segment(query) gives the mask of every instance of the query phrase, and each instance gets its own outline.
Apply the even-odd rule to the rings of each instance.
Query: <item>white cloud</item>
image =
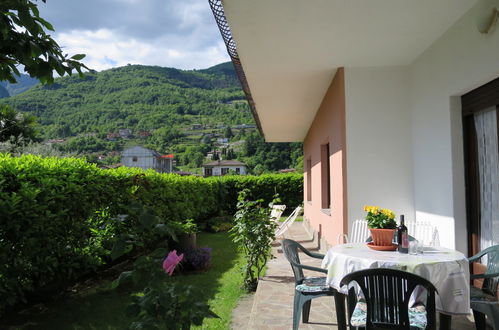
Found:
[[[65,52],[69,54],[83,53],[87,55],[83,61],[90,68],[98,71],[118,66],[129,64],[158,65],[185,69],[202,69],[229,60],[222,40],[211,46],[194,49],[189,47],[183,48],[179,45],[172,45],[162,38],[154,40],[141,41],[136,39],[127,37],[106,29],[100,29],[96,31],[73,30],[67,33],[61,33],[54,36]]]
[[[105,0],[50,0],[45,4],[40,2],[39,6],[42,16],[54,25],[56,32],[53,36],[66,53],[71,54],[83,53],[88,56],[82,61],[91,69],[100,70],[129,64],[158,65],[186,69],[202,69],[229,60],[226,50],[208,4],[207,0]]]

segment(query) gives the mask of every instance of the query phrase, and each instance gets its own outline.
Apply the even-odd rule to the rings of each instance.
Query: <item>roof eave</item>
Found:
[[[263,138],[265,139],[265,137],[258,114],[256,110],[256,106],[252,96],[246,76],[237,52],[236,45],[231,32],[230,27],[226,18],[222,2],[222,0],[208,0],[216,22],[218,26],[223,39],[237,75],[240,82],[258,129]]]

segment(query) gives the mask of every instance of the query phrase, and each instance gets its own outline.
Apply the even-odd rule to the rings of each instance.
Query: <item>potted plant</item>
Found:
[[[395,214],[392,210],[381,208],[381,209],[377,206],[369,206],[365,205],[363,210],[367,212],[366,219],[368,223],[368,227],[371,232],[373,243],[372,245],[377,246],[391,246],[394,244],[392,242],[393,236],[397,226],[395,219]]]
[[[174,246],[180,250],[191,249],[196,248],[196,235],[198,228],[196,224],[193,219],[187,219],[181,222],[175,222],[173,226],[177,237],[178,242]]]

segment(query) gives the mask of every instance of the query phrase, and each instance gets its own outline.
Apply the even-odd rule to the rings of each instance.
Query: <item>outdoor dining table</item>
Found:
[[[438,292],[436,300],[436,307],[440,315],[440,328],[450,328],[451,315],[461,315],[470,313],[470,283],[469,264],[466,258],[461,252],[441,247],[424,247],[422,255],[403,254],[396,251],[379,251],[369,248],[366,243],[349,243],[334,246],[330,248],[322,262],[322,268],[327,269],[327,283],[342,293],[347,294],[348,288],[340,285],[342,278],[349,273],[370,268],[390,268],[397,269],[412,273],[427,279],[434,285]],[[345,325],[338,323],[340,329]]]

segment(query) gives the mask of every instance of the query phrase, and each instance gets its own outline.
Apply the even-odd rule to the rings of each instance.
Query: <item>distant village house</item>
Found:
[[[155,151],[140,146],[136,146],[124,150],[122,154],[121,160],[122,166],[132,167],[136,167],[144,169],[153,169],[161,173],[171,173],[173,166],[173,154],[166,155],[162,155]]]
[[[219,150],[212,150],[207,153],[206,158],[210,159],[211,160],[216,159],[220,159],[221,153]]]
[[[123,138],[130,138],[132,135],[132,133],[130,129],[120,129],[119,131],[119,135]]]
[[[244,163],[234,160],[218,160],[202,165],[203,169],[203,174],[205,177],[210,176],[222,176],[228,174],[232,170],[235,174],[246,175],[246,166]]]
[[[146,138],[150,136],[151,136],[151,132],[146,130],[144,131],[140,131],[138,132],[138,136],[141,138]]]
[[[241,125],[237,125],[233,128],[240,129],[255,128],[256,128],[256,125],[252,124],[239,124]]]
[[[106,138],[108,140],[113,141],[120,136],[118,133],[114,133],[111,132],[107,133]]]
[[[60,144],[65,142],[65,140],[63,139],[50,139],[46,141],[46,144]]]

